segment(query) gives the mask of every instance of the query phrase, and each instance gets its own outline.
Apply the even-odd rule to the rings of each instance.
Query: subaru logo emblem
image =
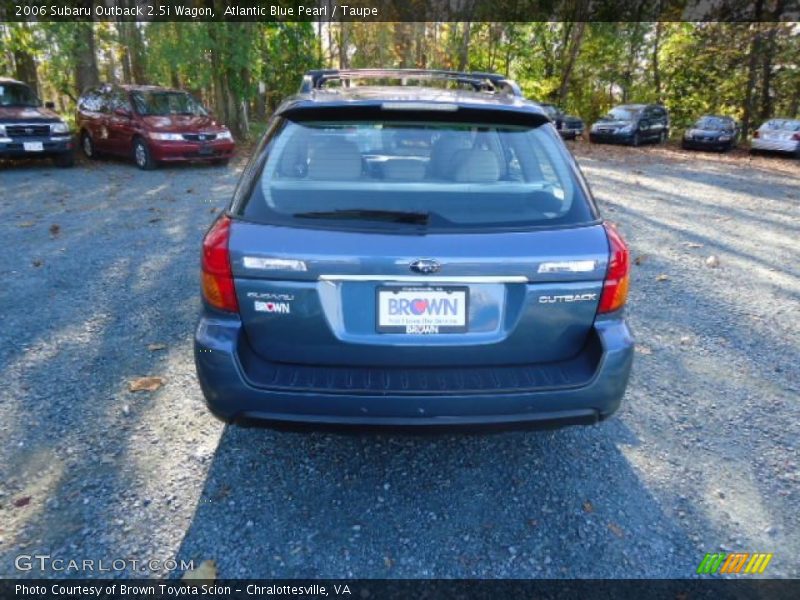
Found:
[[[24,130],[27,135],[32,135],[35,129],[28,127]]]
[[[432,274],[437,272],[440,270],[441,266],[438,261],[431,259],[419,259],[409,264],[410,270],[423,274]]]
[[[198,136],[200,141],[202,141],[206,139],[204,135],[200,135]]]

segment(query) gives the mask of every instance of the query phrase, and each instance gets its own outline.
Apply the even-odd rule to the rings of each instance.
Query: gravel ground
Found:
[[[221,577],[689,577],[706,551],[774,552],[767,575],[800,577],[800,493],[798,463],[800,436],[800,271],[800,167],[781,158],[687,154],[672,148],[608,148],[577,144],[575,151],[606,215],[620,225],[639,264],[634,265],[629,316],[640,347],[625,404],[616,418],[596,427],[486,435],[436,435],[295,433],[225,427],[205,411],[192,366],[191,337],[198,310],[198,249],[203,232],[230,197],[240,168],[189,166],[144,173],[122,162],[99,162],[61,171],[44,164],[1,165],[0,234],[2,238],[0,312],[0,577],[41,576],[39,570],[15,571],[14,558],[20,554],[46,554],[62,559],[215,560]],[[129,380],[149,375],[166,378],[156,392],[128,392]]]

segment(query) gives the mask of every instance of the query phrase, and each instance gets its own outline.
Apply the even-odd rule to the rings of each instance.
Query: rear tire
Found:
[[[75,156],[73,151],[69,151],[56,155],[53,159],[53,161],[56,166],[60,168],[69,168],[74,166],[75,162]]]
[[[147,145],[142,138],[135,138],[133,145],[133,159],[139,169],[144,170],[151,170],[155,168],[156,164]]]
[[[90,160],[96,160],[98,157],[98,153],[96,149],[93,141],[90,135],[87,131],[83,131],[80,138],[81,146],[84,155]]]

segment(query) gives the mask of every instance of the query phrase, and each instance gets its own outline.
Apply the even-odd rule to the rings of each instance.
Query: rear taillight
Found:
[[[796,141],[800,141],[800,133],[795,133],[792,137],[792,139]]]
[[[629,282],[629,270],[630,264],[629,251],[623,239],[614,227],[607,223],[604,226],[608,237],[610,252],[609,263],[598,308],[598,313],[607,313],[615,311],[623,307],[627,298]]]
[[[759,138],[759,131],[757,130],[753,132],[753,138]]]
[[[205,300],[213,307],[223,311],[238,312],[238,303],[236,297],[228,247],[231,221],[228,216],[221,216],[212,226],[207,233],[203,241],[202,260],[202,289]]]

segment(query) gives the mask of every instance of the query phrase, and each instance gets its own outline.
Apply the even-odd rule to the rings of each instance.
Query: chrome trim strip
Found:
[[[530,278],[520,275],[490,276],[436,276],[414,275],[338,275],[324,274],[319,276],[319,281],[370,281],[393,282],[436,283],[527,283]]]

